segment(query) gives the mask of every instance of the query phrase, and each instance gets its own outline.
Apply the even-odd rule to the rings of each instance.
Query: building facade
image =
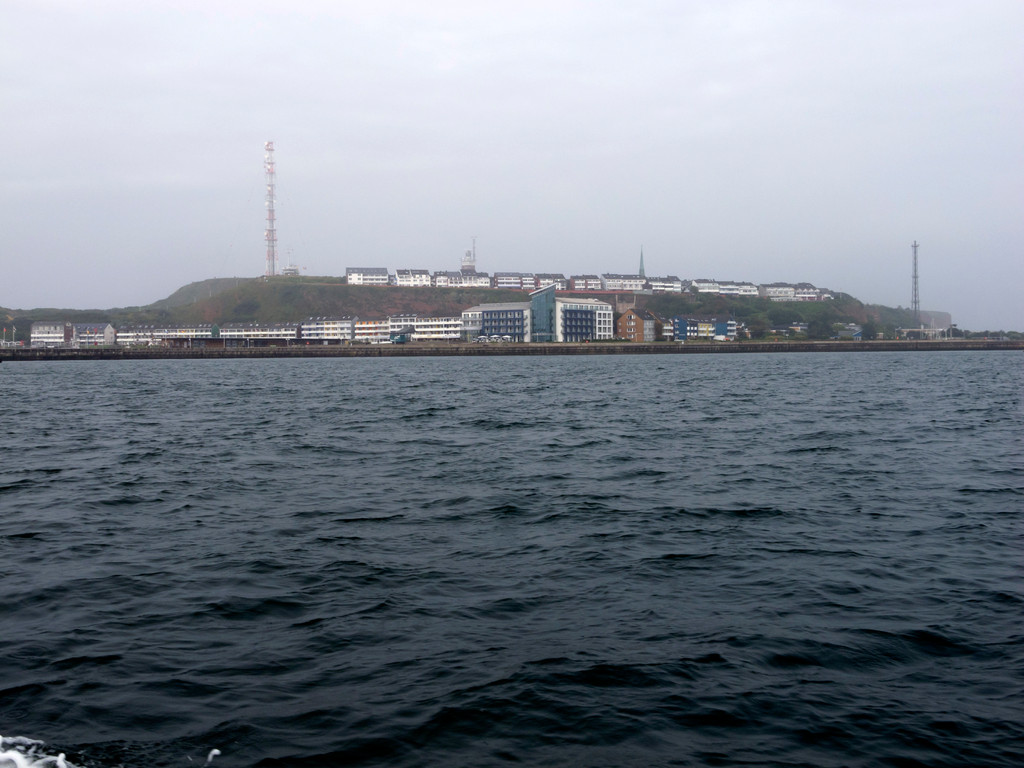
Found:
[[[61,321],[38,321],[32,323],[30,334],[30,345],[35,348],[71,346],[74,338],[74,329],[72,323]]]
[[[354,337],[354,325],[358,318],[347,316],[342,317],[309,317],[301,323],[300,330],[301,338],[307,342],[326,345],[350,343]]]
[[[398,287],[430,287],[432,283],[430,274],[428,270],[412,269],[398,269],[395,274],[395,282]]]
[[[644,276],[637,274],[632,275],[606,273],[601,275],[602,290],[613,291],[630,291],[637,292],[645,289],[646,279]]]
[[[737,322],[732,318],[722,319],[712,317],[690,316],[677,316],[672,319],[673,333],[675,341],[699,340],[704,341],[728,341],[735,340],[737,335]]]
[[[346,269],[346,282],[350,285],[364,285],[387,286],[390,282],[390,277],[387,268],[367,267],[350,267]]]
[[[662,335],[662,321],[653,313],[646,310],[638,310],[630,308],[620,316],[616,324],[617,337],[635,342],[644,342],[648,343],[660,340]]]
[[[578,291],[598,291],[603,290],[603,284],[600,277],[595,274],[585,274],[583,275],[575,275],[571,276],[570,281],[571,290]]]

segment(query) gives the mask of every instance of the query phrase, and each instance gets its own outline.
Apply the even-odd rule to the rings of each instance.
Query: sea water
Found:
[[[0,368],[0,734],[0,764],[106,766],[464,766],[541,765],[1016,766],[1024,764],[1024,355],[1018,352],[751,355],[5,363]]]

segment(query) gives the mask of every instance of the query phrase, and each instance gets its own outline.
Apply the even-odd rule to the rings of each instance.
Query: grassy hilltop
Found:
[[[348,286],[341,277],[277,277],[267,280],[260,278],[221,278],[195,282],[148,306],[83,310],[48,308],[25,310],[0,310],[4,326],[17,326],[19,339],[27,340],[33,320],[65,320],[73,322],[110,322],[116,327],[139,324],[179,324],[260,321],[272,322],[297,321],[312,316],[355,316],[374,319],[402,313],[452,317],[474,304],[525,300],[526,292],[506,290],[449,288],[415,288]],[[747,324],[757,338],[774,326],[802,321],[822,330],[837,322],[855,322],[885,333],[898,326],[909,326],[913,321],[910,311],[862,303],[851,296],[837,293],[834,300],[822,302],[772,302],[766,299],[683,294],[633,295],[634,294],[599,295],[622,310],[627,306],[649,309],[666,319],[678,314],[691,313],[733,317]]]

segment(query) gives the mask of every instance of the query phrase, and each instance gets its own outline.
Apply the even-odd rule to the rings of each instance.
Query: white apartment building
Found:
[[[647,277],[647,283],[652,293],[683,293],[683,283],[678,277],[672,276],[664,277]]]
[[[759,294],[758,287],[752,283],[746,282],[723,281],[719,283],[719,289],[718,293],[721,295],[740,296],[750,296],[757,297]]]
[[[417,317],[414,326],[414,332],[411,338],[415,341],[445,341],[461,339],[463,323],[461,317]]]
[[[495,272],[493,283],[494,288],[499,289],[526,289],[531,290],[536,287],[536,280],[533,273],[508,272]]]
[[[759,287],[759,294],[773,301],[818,301],[832,299],[833,295],[808,283],[791,284],[779,282],[770,284],[764,284]]]
[[[720,291],[720,287],[717,280],[703,279],[698,279],[690,281],[690,287],[692,291],[699,293],[709,293],[718,294]]]
[[[617,291],[642,291],[645,287],[646,279],[640,275],[630,275],[605,273],[601,275],[602,290]]]
[[[462,312],[461,317],[461,328],[462,338],[466,340],[472,340],[481,335],[482,329],[482,306],[478,305],[470,308]]]
[[[300,325],[296,323],[227,323],[220,328],[220,338],[224,340],[227,346],[236,346],[241,344],[255,346],[271,346],[279,344],[284,345],[298,340]]]
[[[73,343],[74,335],[74,329],[71,323],[60,321],[38,321],[32,323],[30,334],[30,346],[35,347],[52,347],[69,346]]]
[[[536,273],[536,289],[546,288],[549,285],[555,285],[557,290],[563,291],[568,289],[568,281],[563,274],[549,273]]]
[[[108,323],[87,324],[73,324],[73,345],[78,347],[97,346],[114,346],[116,342],[116,331],[112,325]]]
[[[310,317],[301,323],[300,330],[302,339],[311,343],[332,344],[339,344],[351,342],[354,336],[354,325],[357,319],[349,316],[342,317]]]
[[[353,339],[354,343],[361,343],[378,344],[390,341],[390,325],[388,319],[359,319],[354,322],[353,331]]]
[[[603,284],[600,277],[596,275],[573,275],[570,279],[571,289],[577,291],[596,291],[603,290]]]
[[[367,267],[360,267],[354,268],[350,267],[346,269],[346,282],[350,285],[366,285],[387,286],[390,282],[389,274],[387,268]]]
[[[462,273],[455,271],[437,271],[433,273],[432,282],[435,287],[460,287],[462,284]]]
[[[395,274],[396,285],[400,287],[431,287],[431,277],[428,270],[414,269],[398,269]]]
[[[614,337],[613,316],[613,308],[609,303],[594,299],[572,299],[555,297],[555,317],[554,340],[559,342],[578,341],[588,338],[595,340],[609,340]]]
[[[765,284],[761,286],[762,295],[773,301],[795,301],[795,286],[787,283],[773,283],[771,284]]]
[[[492,281],[488,273],[465,271],[461,273],[462,277],[461,287],[476,288],[490,288],[492,285]]]

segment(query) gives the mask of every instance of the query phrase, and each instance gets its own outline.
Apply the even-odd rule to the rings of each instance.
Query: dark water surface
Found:
[[[283,360],[17,363],[0,365],[0,569],[0,734],[41,740],[35,751],[87,766],[200,766],[214,747],[218,766],[444,766],[553,765],[1020,766],[1024,762],[1024,356],[1020,352],[965,352],[568,358]]]

